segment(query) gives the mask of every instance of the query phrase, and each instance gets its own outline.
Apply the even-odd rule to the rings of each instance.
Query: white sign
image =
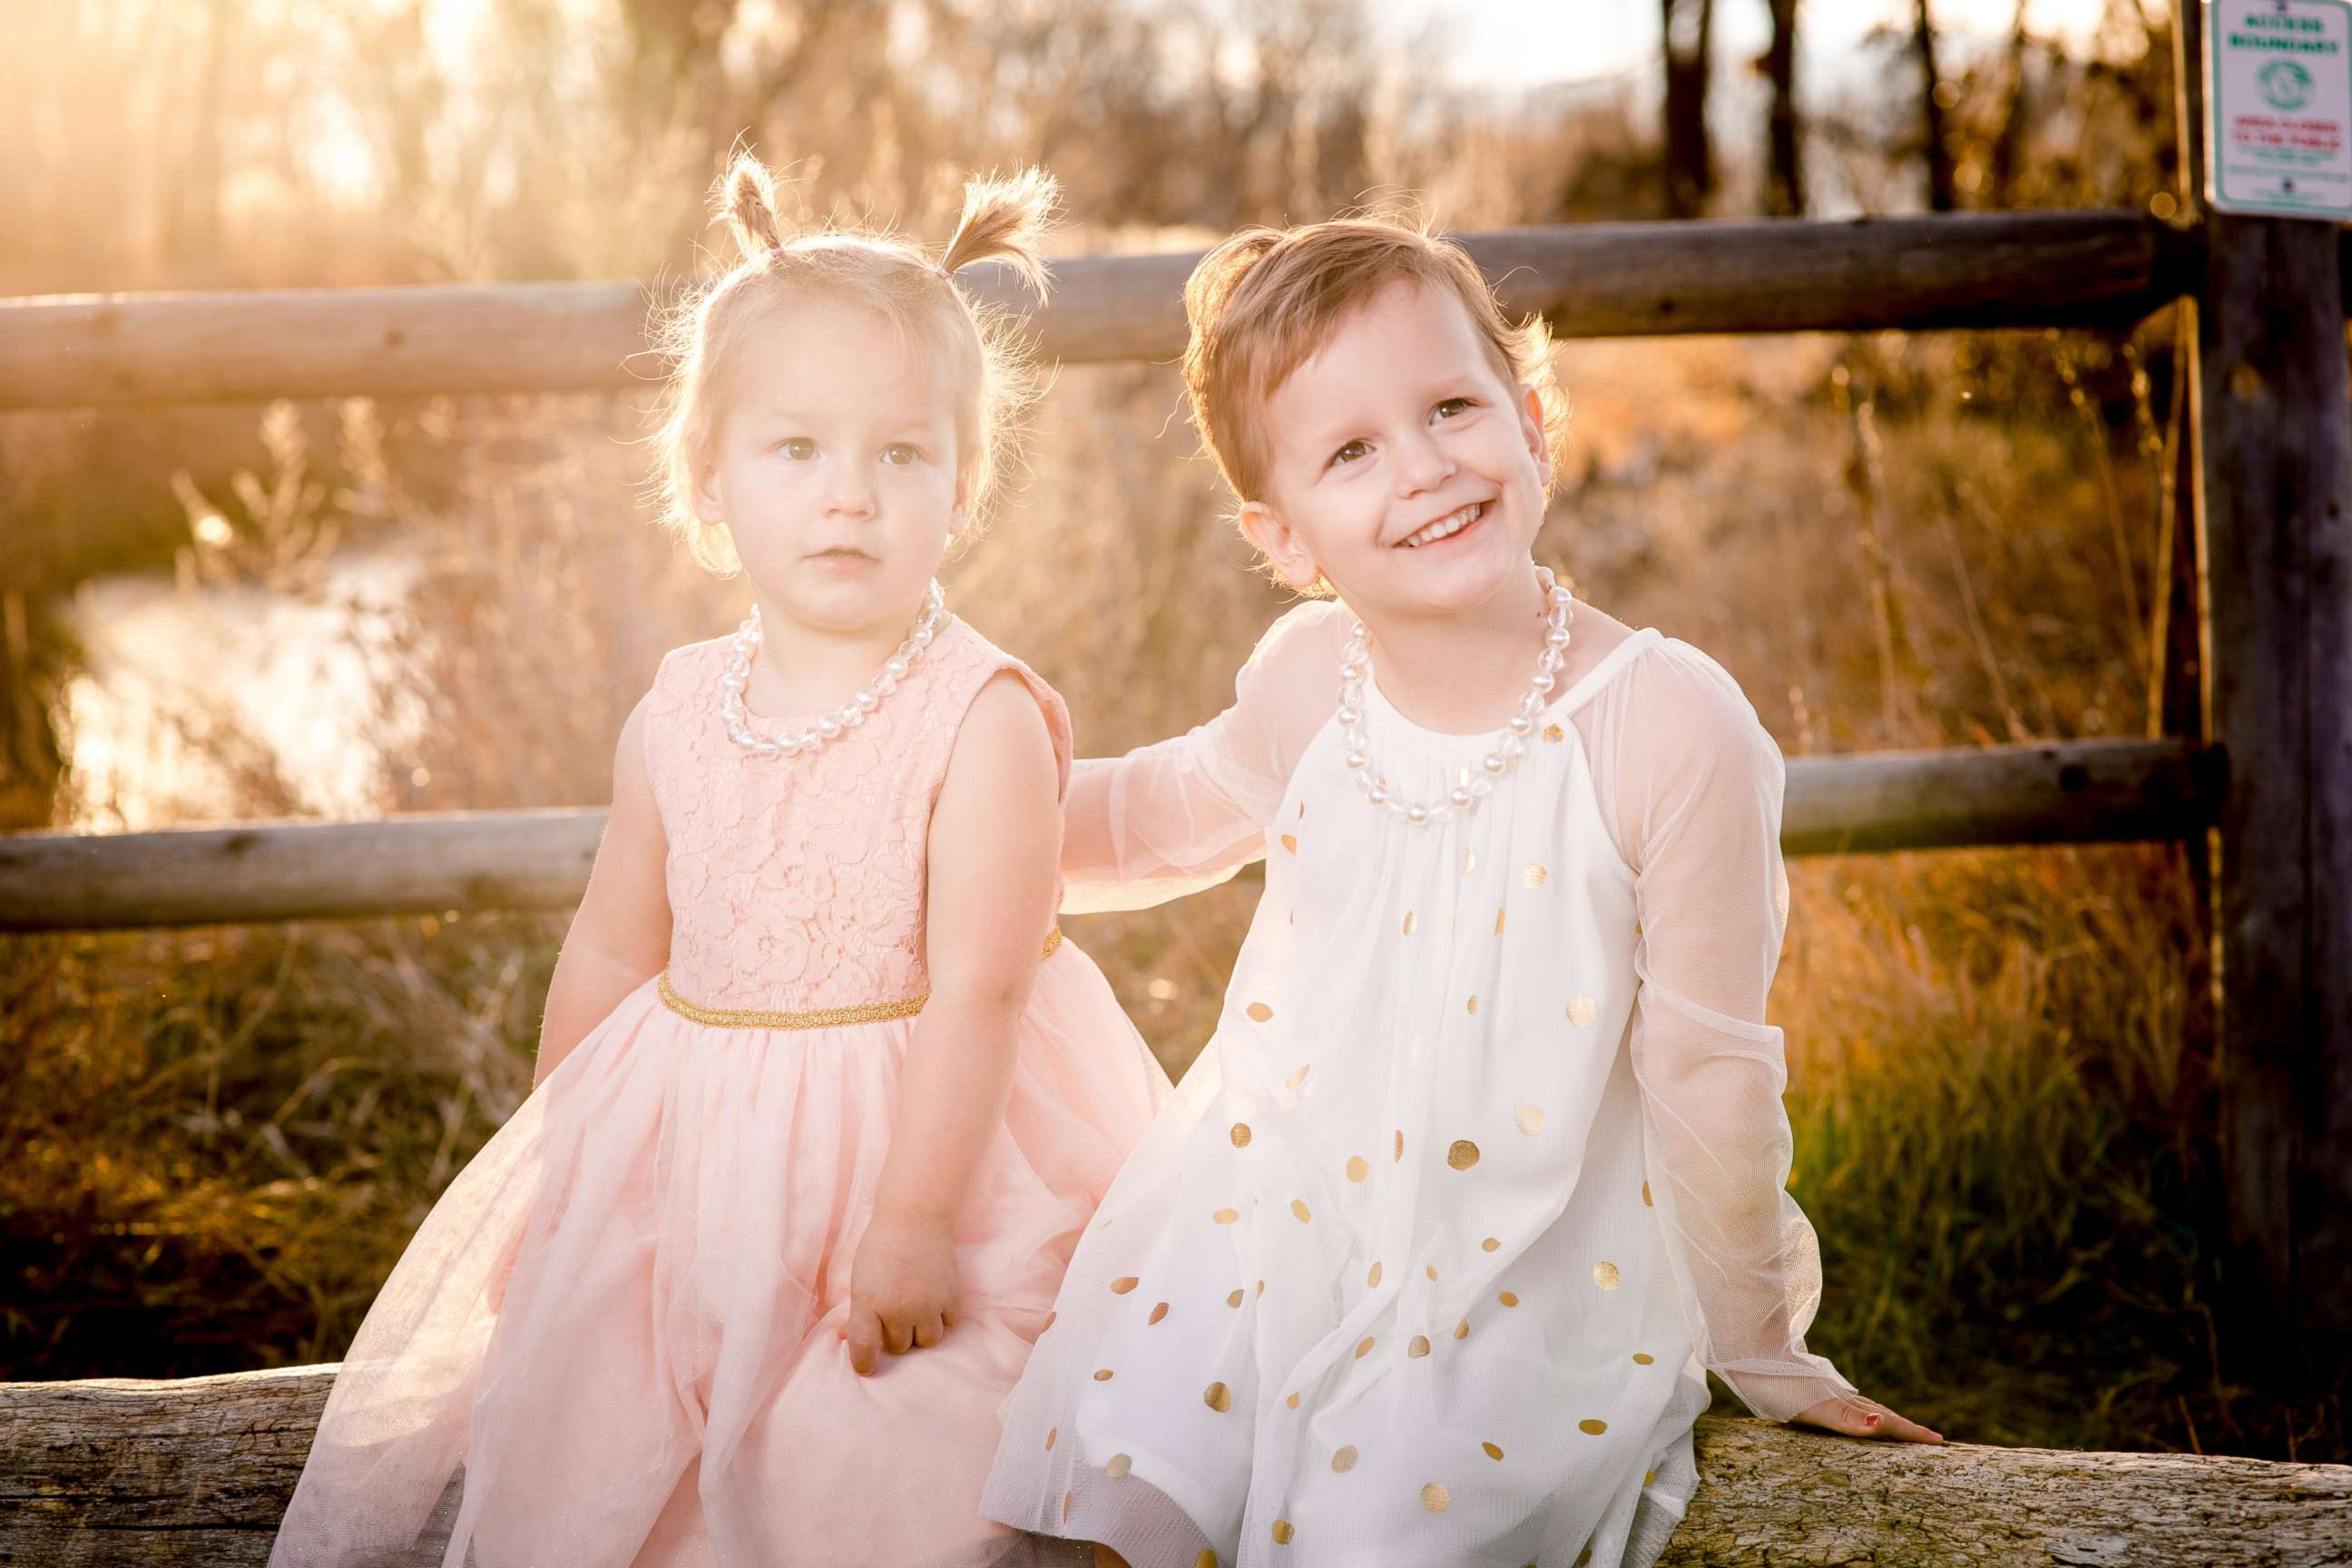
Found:
[[[2210,0],[2204,7],[2205,94],[2209,110],[2206,194],[2210,205],[2222,211],[2326,219],[2352,218],[2352,0]]]

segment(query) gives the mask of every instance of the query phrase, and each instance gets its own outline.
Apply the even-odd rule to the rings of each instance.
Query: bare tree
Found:
[[[1799,0],[1768,0],[1772,28],[1770,40],[1760,62],[1771,90],[1767,126],[1768,162],[1764,197],[1765,211],[1770,216],[1801,216],[1805,210],[1800,131],[1794,84]]]
[[[1922,73],[1922,124],[1930,208],[1937,212],[1952,211],[1956,205],[1953,164],[1946,137],[1944,84],[1937,68],[1935,34],[1927,0],[1916,0],[1914,40]]]
[[[1710,42],[1713,0],[1661,0],[1662,37],[1664,77],[1664,119],[1665,205],[1670,216],[1692,216],[1700,212],[1714,188],[1715,175],[1706,119],[1706,103],[1710,70]]]

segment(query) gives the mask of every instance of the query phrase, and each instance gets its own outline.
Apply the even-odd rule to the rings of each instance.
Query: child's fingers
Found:
[[[883,1347],[892,1355],[904,1354],[913,1344],[911,1327],[905,1318],[897,1314],[887,1314],[882,1318]]]
[[[876,1368],[877,1346],[879,1340],[877,1320],[871,1312],[853,1310],[845,1326],[845,1334],[849,1345],[852,1371],[860,1375],[870,1375]]]
[[[1941,1444],[1941,1435],[1904,1416],[1876,1401],[1857,1394],[1833,1398],[1803,1413],[1796,1419],[1802,1424],[1860,1437]]]
[[[929,1348],[939,1343],[945,1334],[946,1327],[940,1318],[934,1317],[917,1323],[913,1331],[913,1343],[919,1348]]]

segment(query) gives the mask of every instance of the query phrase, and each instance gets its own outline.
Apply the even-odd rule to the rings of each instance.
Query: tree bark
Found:
[[[1738,1416],[1708,1415],[1696,1427],[1701,1487],[1662,1560],[1662,1568],[1841,1563],[2112,1564],[2194,1563],[2223,1568],[2339,1563],[2352,1556],[2352,1468],[2181,1455],[2005,1448],[1953,1442],[1936,1447],[1843,1437]],[[301,1468],[336,1369],[320,1366],[165,1382],[119,1380],[0,1385],[0,1561],[55,1567],[262,1563]]]
[[[1769,0],[1772,34],[1762,61],[1771,93],[1767,125],[1768,164],[1763,203],[1768,216],[1802,216],[1806,205],[1801,155],[1801,127],[1795,98],[1795,69],[1800,0]]]
[[[1936,212],[1950,212],[1956,205],[1953,166],[1946,138],[1944,107],[1938,97],[1942,83],[1937,59],[1935,32],[1927,0],[1916,0],[1914,42],[1922,72],[1922,123],[1929,207]]]

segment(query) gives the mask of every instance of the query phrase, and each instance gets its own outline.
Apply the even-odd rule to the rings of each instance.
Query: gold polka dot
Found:
[[[1272,1539],[1276,1545],[1286,1545],[1293,1540],[1295,1531],[1289,1521],[1278,1518],[1272,1522]]]
[[[1408,937],[1414,934],[1417,925],[1417,912],[1409,911],[1403,919],[1402,934]]]
[[[1209,1408],[1218,1413],[1227,1413],[1231,1407],[1231,1395],[1227,1385],[1221,1381],[1211,1383],[1204,1391],[1203,1399]]]
[[[1570,999],[1567,1005],[1567,1015],[1572,1024],[1578,1026],[1589,1026],[1597,1020],[1597,1006],[1591,996],[1580,994]]]
[[[1521,1107],[1517,1115],[1516,1121],[1518,1128],[1525,1135],[1535,1136],[1541,1132],[1545,1125],[1545,1114],[1539,1107],[1531,1104]]]
[[[1045,1450],[1050,1452],[1055,1446],[1057,1436],[1058,1430],[1057,1426],[1049,1428],[1045,1444]]]
[[[1296,1392],[1287,1396],[1286,1403],[1286,1407],[1295,1410],[1299,1407],[1301,1395]]]
[[[1111,1479],[1124,1478],[1131,1469],[1131,1457],[1123,1453],[1113,1455],[1105,1467],[1105,1474]]]
[[[1500,935],[1505,931],[1507,910],[1498,908],[1494,926],[1494,934]]]
[[[1222,1225],[1235,1223],[1240,1216],[1237,1210],[1230,1207],[1223,1207],[1215,1211],[1213,1217],[1215,1223]]]
[[[1462,874],[1465,876],[1475,869],[1476,859],[1475,850],[1465,850],[1462,867]]]
[[[1265,1289],[1265,1281],[1261,1279],[1255,1282],[1255,1293],[1262,1297]]]
[[[1428,1279],[1433,1282],[1437,1280],[1438,1275],[1433,1264],[1425,1265],[1425,1272]]]
[[[1633,1361],[1636,1363],[1644,1365],[1653,1364],[1655,1358],[1647,1352],[1634,1352],[1632,1357]]]
[[[1361,1183],[1369,1179],[1369,1163],[1360,1156],[1351,1156],[1347,1163],[1346,1171],[1347,1178],[1352,1183]]]
[[[1591,1548],[1588,1545],[1580,1552],[1574,1564],[1574,1568],[1586,1568],[1591,1560]],[[1528,1568],[1535,1568],[1534,1564],[1529,1564]]]
[[[1474,994],[1467,998],[1467,1012],[1474,1016],[1477,1013],[1478,997]]]
[[[1490,1253],[1498,1250],[1501,1244],[1498,1238],[1489,1237],[1480,1243],[1482,1250]]]
[[[1297,847],[1297,838],[1294,836],[1286,834],[1282,836],[1280,841],[1286,851],[1296,854]]]
[[[1414,1335],[1408,1344],[1408,1356],[1413,1360],[1427,1356],[1431,1350],[1431,1342],[1425,1335]]]
[[[1055,1310],[1050,1312],[1039,1331],[1041,1337],[1044,1332],[1051,1328],[1057,1318],[1058,1312]]]
[[[1542,731],[1542,737],[1547,742],[1557,743],[1564,740],[1565,731],[1560,725],[1554,723],[1547,726]]]
[[[1548,878],[1548,870],[1543,865],[1531,863],[1525,868],[1522,879],[1526,886],[1531,889],[1542,888]]]
[[[1353,1468],[1359,1457],[1359,1450],[1353,1446],[1343,1446],[1334,1452],[1330,1463],[1332,1470],[1336,1473],[1345,1473]]]
[[[1467,1140],[1457,1140],[1448,1148],[1447,1165],[1457,1171],[1465,1171],[1475,1165],[1480,1158],[1480,1152],[1474,1142]]]
[[[1601,1261],[1594,1264],[1592,1272],[1595,1285],[1603,1289],[1614,1289],[1619,1286],[1621,1277],[1619,1268],[1612,1262]]]
[[[1237,1148],[1246,1147],[1251,1142],[1253,1134],[1248,1125],[1244,1122],[1235,1122],[1230,1129],[1229,1137],[1233,1145]]]
[[[1377,1260],[1369,1270],[1367,1280],[1367,1289],[1377,1289],[1382,1276],[1382,1266]]]
[[[1120,1277],[1111,1282],[1110,1289],[1115,1294],[1124,1295],[1133,1290],[1139,1282],[1138,1277]]]
[[[1112,1369],[1106,1368],[1097,1370],[1092,1376],[1095,1382],[1106,1382],[1111,1380],[1114,1374]]]
[[[1066,1491],[1062,1510],[1062,1519],[1066,1522],[1069,1520],[1073,1493]]]
[[[1654,1485],[1656,1478],[1654,1470],[1645,1470],[1643,1480],[1644,1487]]]
[[[1481,1447],[1489,1458],[1499,1461],[1504,1458],[1504,1450],[1495,1443],[1488,1441],[1482,1443]]]
[[[1356,1359],[1362,1359],[1374,1348],[1375,1339],[1370,1335],[1357,1344],[1354,1353]]]
[[[1401,1163],[1404,1150],[1404,1136],[1400,1129],[1395,1131],[1393,1148],[1393,1160]]]
[[[1421,1495],[1423,1507],[1433,1513],[1444,1511],[1450,1504],[1450,1495],[1444,1484],[1433,1481],[1423,1486]]]
[[[1597,1436],[1606,1432],[1607,1423],[1600,1418],[1586,1418],[1579,1422],[1579,1429],[1588,1434]]]
[[[1304,1200],[1295,1198],[1290,1205],[1291,1211],[1296,1218],[1302,1224],[1310,1223],[1312,1218],[1311,1211]]]
[[[1516,1293],[1507,1290],[1499,1293],[1498,1300],[1502,1305],[1507,1308],[1515,1307],[1519,1304],[1519,1299]]]
[[[1654,1206],[1654,1203],[1649,1184],[1645,1180],[1643,1184],[1642,1191],[1644,1205]]]
[[[1242,1303],[1244,1292],[1242,1289],[1236,1288],[1226,1297],[1226,1301],[1229,1308],[1238,1308]]]
[[[1302,1065],[1286,1082],[1286,1087],[1294,1089],[1299,1087],[1307,1076],[1309,1071],[1309,1065]]]
[[[1469,1326],[1465,1319],[1458,1323],[1453,1336],[1456,1341],[1466,1340],[1469,1332]]]
[[[1156,1325],[1166,1317],[1171,1304],[1165,1300],[1157,1302],[1147,1319],[1147,1326]]]
[[[1203,1548],[1194,1563],[1194,1568],[1219,1568],[1214,1550]]]
[[[1245,1013],[1252,1020],[1261,1023],[1268,1022],[1274,1015],[1270,1006],[1261,1002],[1254,1002],[1245,1008]]]

